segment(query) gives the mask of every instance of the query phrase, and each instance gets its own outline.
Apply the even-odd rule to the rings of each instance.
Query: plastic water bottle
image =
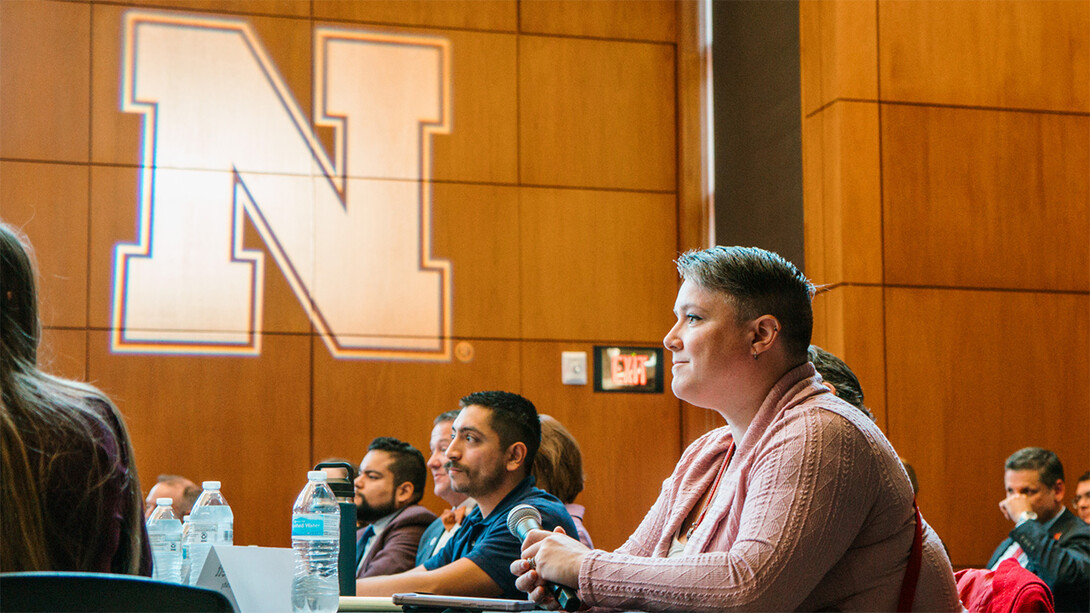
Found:
[[[339,603],[338,562],[340,510],[337,500],[326,482],[326,474],[322,471],[309,471],[307,485],[300,493],[293,507],[292,526],[292,545],[295,556],[295,567],[291,595],[293,611],[297,613],[332,613],[337,611]]]
[[[233,545],[233,512],[220,492],[221,483],[217,481],[206,481],[202,483],[203,490],[190,512],[190,528],[187,534],[188,556],[190,563],[190,575],[188,583],[195,586],[199,578],[212,545]]]
[[[191,556],[189,549],[188,535],[191,525],[191,515],[185,515],[182,522],[181,543],[181,555],[180,582],[185,584],[189,583],[191,567]]]
[[[167,496],[156,500],[156,507],[147,521],[147,531],[150,545],[153,556],[153,578],[162,581],[181,582],[182,549],[181,544],[182,526],[180,521],[174,517],[172,506],[173,500]]]

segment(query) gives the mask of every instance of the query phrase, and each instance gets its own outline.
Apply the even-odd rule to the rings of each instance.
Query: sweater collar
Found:
[[[782,412],[814,396],[831,392],[821,384],[821,379],[812,363],[806,362],[785,373],[771,389],[762,403],[742,440],[737,446],[736,451],[737,457],[745,457],[765,433],[768,428]]]

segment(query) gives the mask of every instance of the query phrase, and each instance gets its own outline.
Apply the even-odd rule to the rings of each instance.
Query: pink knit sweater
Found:
[[[674,534],[714,479],[732,439],[728,426],[709,432],[687,448],[673,474],[663,484],[659,497],[629,541],[613,553],[596,550],[587,555],[579,571],[579,588],[585,603],[605,607],[650,610],[716,611],[864,610],[895,611],[914,532],[913,494],[907,476],[890,443],[867,417],[826,390],[809,362],[788,372],[771,390],[737,449],[704,519],[690,539],[682,557],[666,558]],[[961,611],[950,563],[937,535],[925,523],[923,561],[913,609],[920,611]]]

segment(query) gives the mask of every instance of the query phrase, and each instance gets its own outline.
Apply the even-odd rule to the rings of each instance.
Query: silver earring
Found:
[[[755,350],[753,354],[753,359],[756,360],[758,359],[758,354]]]

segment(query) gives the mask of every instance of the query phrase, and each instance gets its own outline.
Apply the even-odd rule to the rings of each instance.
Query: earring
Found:
[[[753,353],[753,359],[756,360],[758,359],[758,354],[755,350]]]

